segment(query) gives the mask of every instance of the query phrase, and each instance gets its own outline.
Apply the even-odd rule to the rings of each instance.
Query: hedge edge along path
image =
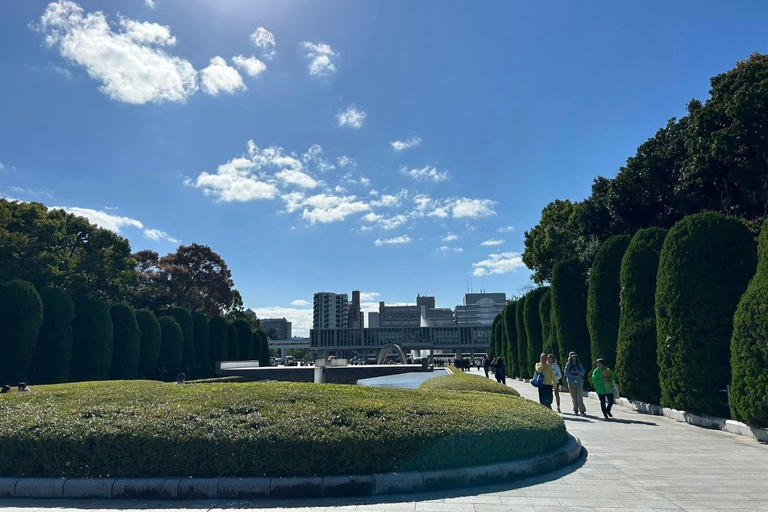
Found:
[[[536,457],[512,462],[437,471],[411,472],[345,476],[276,478],[97,478],[62,478],[8,477],[0,478],[0,498],[23,498],[190,499],[303,498],[361,496],[422,492],[470,487],[514,481],[555,471],[584,460],[584,452],[580,440],[568,433],[567,441],[561,447]]]

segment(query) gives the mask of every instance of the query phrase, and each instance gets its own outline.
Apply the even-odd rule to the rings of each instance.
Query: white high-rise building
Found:
[[[319,292],[314,294],[313,301],[313,329],[339,329],[348,327],[349,309],[348,294],[338,294],[331,292]]]
[[[456,325],[491,325],[495,317],[502,312],[507,302],[505,293],[469,293],[465,295],[464,304],[456,307],[455,317],[456,319]]]

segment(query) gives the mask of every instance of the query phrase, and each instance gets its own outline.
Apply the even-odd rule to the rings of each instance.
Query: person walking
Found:
[[[546,353],[542,353],[540,356],[540,362],[535,365],[535,371],[543,375],[543,383],[538,387],[539,403],[551,409],[552,408],[553,394],[553,389],[556,382],[555,374],[551,366],[548,362],[548,357]]]
[[[554,395],[556,403],[558,413],[562,412],[561,411],[560,406],[560,400],[559,389],[561,380],[563,376],[560,366],[555,358],[554,354],[550,354],[546,357],[548,362],[551,366],[555,375]]]
[[[489,378],[490,361],[487,356],[484,356],[482,363],[482,364],[486,378]]]
[[[506,370],[502,357],[495,358],[495,364],[490,365],[495,368],[497,382],[506,385]]]
[[[568,384],[569,390],[572,400],[574,414],[586,417],[586,410],[583,399],[584,376],[585,372],[584,367],[580,361],[578,355],[574,352],[570,352],[568,361],[565,368],[565,374]]]
[[[602,358],[596,359],[596,367],[592,374],[592,379],[595,390],[599,397],[602,412],[606,420],[612,416],[611,411],[614,401],[613,389],[615,382],[615,373],[605,365]]]

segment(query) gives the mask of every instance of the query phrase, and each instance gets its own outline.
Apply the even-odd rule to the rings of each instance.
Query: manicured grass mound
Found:
[[[36,386],[31,393],[11,393],[0,396],[0,476],[138,477],[202,476],[282,476],[368,474],[378,472],[442,469],[527,458],[561,446],[566,440],[565,424],[557,415],[535,403],[520,398],[491,393],[464,393],[433,390],[427,391],[324,384],[285,383],[201,384],[180,386],[150,381],[114,381]]]
[[[508,395],[519,397],[519,393],[514,389],[498,383],[494,380],[479,376],[468,374],[459,370],[454,367],[451,367],[453,374],[451,374],[427,380],[420,385],[420,390],[437,390],[460,391],[471,391],[492,393]]]

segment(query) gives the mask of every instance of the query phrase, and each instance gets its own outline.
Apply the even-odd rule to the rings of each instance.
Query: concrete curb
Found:
[[[307,498],[396,494],[461,488],[507,482],[554,471],[577,462],[584,455],[580,439],[568,433],[567,442],[557,449],[533,458],[520,461],[438,471],[394,473],[366,475],[321,477],[269,478],[55,478],[0,477],[0,497],[12,498],[87,498],[194,499]]]
[[[613,403],[624,407],[629,408],[641,413],[665,417],[699,427],[704,428],[724,431],[735,434],[756,439],[761,442],[768,442],[768,429],[756,428],[740,422],[716,417],[705,416],[669,408],[660,405],[631,400],[623,397]],[[589,398],[600,399],[594,391],[586,393]]]

